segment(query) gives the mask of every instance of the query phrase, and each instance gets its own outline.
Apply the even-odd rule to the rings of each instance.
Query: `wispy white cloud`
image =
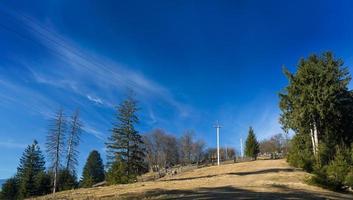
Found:
[[[37,91],[21,84],[18,84],[8,80],[4,79],[0,79],[0,102],[1,102],[0,106],[5,106],[9,104],[13,105],[17,108],[21,106],[25,107],[27,112],[30,112],[34,114],[39,114],[47,118],[52,117],[52,109],[58,107],[57,103],[43,95]]]
[[[16,148],[23,149],[27,147],[27,144],[23,144],[16,142],[13,140],[8,140],[6,141],[0,141],[0,147],[5,148]]]
[[[192,109],[188,106],[178,101],[168,89],[153,81],[145,76],[141,73],[126,67],[98,54],[86,51],[64,37],[52,28],[43,25],[31,18],[15,12],[14,16],[23,23],[29,32],[44,46],[50,50],[60,60],[67,64],[55,68],[55,73],[41,73],[32,69],[38,82],[67,88],[78,94],[88,98],[88,100],[98,104],[102,104],[106,103],[111,106],[112,97],[116,94],[130,88],[134,90],[136,94],[146,100],[152,101],[158,99],[174,107],[181,117],[185,117],[189,115]],[[101,91],[99,96],[92,88],[92,83],[96,91],[97,90]],[[48,72],[51,69],[45,68],[41,70]],[[95,94],[93,98],[92,94]]]
[[[103,104],[103,101],[99,98],[97,97],[93,97],[90,95],[85,96],[91,101],[97,104]]]
[[[87,133],[92,135],[98,139],[102,141],[105,141],[106,139],[105,133],[104,135],[102,132],[101,132],[90,126],[86,123],[85,122],[85,127],[84,125],[83,130]]]

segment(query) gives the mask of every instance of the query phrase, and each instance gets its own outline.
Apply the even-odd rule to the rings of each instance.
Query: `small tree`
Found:
[[[37,189],[37,191],[36,195],[40,196],[42,195],[49,194],[51,191],[51,176],[47,173],[43,171],[43,172],[38,173],[38,174],[35,178],[35,185]]]
[[[106,181],[107,179],[108,184],[112,185],[113,184],[123,184],[128,183],[132,181],[128,174],[127,173],[127,164],[124,162],[119,161],[115,161],[115,162],[111,164],[111,166],[108,171],[107,174]]]
[[[2,188],[0,194],[0,199],[5,200],[14,200],[18,199],[19,187],[18,183],[18,179],[14,177],[9,179],[2,185]]]
[[[254,131],[252,127],[250,127],[249,130],[248,136],[246,140],[245,149],[245,155],[254,159],[255,161],[257,158],[257,156],[260,151],[259,148],[259,144],[256,138]]]
[[[93,187],[91,186],[95,184],[104,181],[105,177],[104,167],[103,162],[98,151],[94,150],[89,154],[89,155],[86,162],[85,166],[84,166],[82,174],[81,187]]]
[[[66,169],[63,169],[59,171],[58,184],[58,191],[70,190],[73,189],[77,188],[78,184],[77,182],[77,178],[74,173],[73,175],[72,172]]]
[[[329,164],[327,168],[327,175],[329,182],[330,186],[334,189],[339,190],[343,189],[348,173],[349,175],[351,165],[349,157],[349,152],[346,148],[340,147],[341,148],[337,148],[337,150],[336,154],[334,158]]]
[[[38,173],[43,173],[45,169],[45,164],[44,157],[40,149],[36,140],[35,140],[32,145],[29,145],[25,150],[20,160],[20,162],[19,166],[17,170],[17,175],[19,182],[19,188],[20,196],[24,198],[32,196],[36,196],[40,191],[39,192],[37,187],[36,189],[36,183],[35,185],[36,177],[40,174]]]

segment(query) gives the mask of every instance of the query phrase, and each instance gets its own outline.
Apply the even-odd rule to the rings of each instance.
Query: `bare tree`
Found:
[[[193,139],[194,133],[191,131],[187,131],[181,136],[180,141],[180,150],[181,162],[184,164],[190,164],[192,161],[192,157]]]
[[[50,123],[48,134],[46,140],[46,147],[47,153],[51,163],[54,176],[53,177],[53,193],[55,193],[56,192],[58,176],[58,172],[60,167],[61,162],[61,157],[63,153],[64,148],[65,134],[66,126],[66,122],[63,111],[61,108],[56,114],[56,115],[52,120],[51,125]]]
[[[169,167],[178,163],[178,151],[176,138],[173,136],[165,133],[164,130],[160,129],[156,129],[151,132],[145,135],[144,136],[144,141],[146,149],[146,154],[147,152],[146,158],[149,165],[150,170],[153,171],[157,171],[163,168]]]
[[[176,138],[172,135],[167,135],[166,140],[166,152],[167,162],[167,166],[170,167],[179,163],[179,156],[178,143]]]
[[[205,146],[205,142],[203,140],[199,140],[195,142],[194,142],[192,146],[192,152],[194,160],[198,165],[203,159]]]
[[[224,148],[225,147],[221,147],[220,150],[220,159],[221,161],[232,160],[235,158],[235,149],[230,147]],[[212,163],[216,161],[217,159],[217,149],[215,148],[208,148],[205,152],[205,156],[206,162]]]
[[[260,142],[260,151],[262,154],[271,153],[286,153],[288,148],[288,140],[287,135],[284,135],[280,133],[273,135],[270,139],[266,139]]]
[[[78,163],[77,159],[78,153],[77,147],[78,147],[80,141],[80,137],[82,130],[82,124],[79,118],[79,110],[77,109],[74,113],[71,118],[70,124],[70,128],[67,143],[66,165],[66,170],[70,171],[74,175],[76,170],[75,170]]]

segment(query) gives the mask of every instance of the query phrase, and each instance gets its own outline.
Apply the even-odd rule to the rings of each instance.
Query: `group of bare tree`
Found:
[[[196,140],[194,136],[194,132],[189,130],[184,132],[178,139],[173,135],[167,133],[161,129],[156,129],[144,135],[143,138],[146,150],[146,161],[150,170],[155,172],[178,165],[203,164],[207,164],[214,163],[217,159],[217,148],[210,148],[206,149],[206,143],[202,140]],[[234,160],[236,155],[234,148],[220,148],[220,161],[230,160]]]
[[[77,148],[79,144],[80,140],[80,134],[82,129],[82,125],[79,119],[79,111],[77,110],[74,112],[69,122],[68,123],[64,114],[64,110],[60,109],[52,120],[50,125],[49,130],[46,141],[46,148],[49,160],[51,164],[51,171],[53,174],[53,193],[55,193],[58,187],[57,183],[58,179],[59,170],[64,170],[72,175],[75,175],[75,169],[77,165],[77,158],[78,152]]]
[[[156,129],[144,135],[143,138],[146,150],[146,161],[149,167],[149,171],[158,171],[162,169],[166,169],[179,164],[184,165],[193,164],[197,164],[203,161],[204,157],[205,147],[205,143],[201,140],[195,140],[193,131],[187,131],[179,138],[167,133],[161,129]]]
[[[236,158],[236,153],[234,148],[226,147],[221,147],[220,150],[219,155],[220,153],[220,161],[235,160]],[[213,164],[213,163],[217,162],[217,148],[208,148],[205,153],[205,161],[206,161]]]
[[[265,154],[271,154],[275,153],[279,154],[283,154],[285,155],[288,151],[289,146],[288,145],[288,141],[287,135],[285,135],[280,133],[274,135],[268,139],[262,140],[260,143],[260,153],[264,155]]]

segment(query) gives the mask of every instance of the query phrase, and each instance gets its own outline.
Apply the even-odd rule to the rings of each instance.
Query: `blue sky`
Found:
[[[218,119],[222,125],[221,134],[221,144],[239,149],[239,138],[245,138],[249,125],[253,126],[258,138],[262,139],[282,131],[278,122],[278,93],[287,83],[282,71],[283,64],[293,71],[299,58],[329,50],[345,61],[352,71],[353,61],[353,4],[349,1],[297,1],[293,2],[273,1],[91,1],[1,1],[0,6],[0,173],[0,178],[7,178],[14,174],[24,148],[37,138],[43,150],[49,120],[59,108],[63,108],[68,117],[78,107],[85,125],[80,148],[79,173],[90,150],[98,149],[104,158],[104,141],[109,135],[115,112],[114,108],[122,99],[127,88],[134,89],[141,108],[139,114],[141,121],[137,128],[142,134],[156,128],[162,128],[179,137],[185,130],[194,129],[196,138],[205,140],[208,147],[215,147],[215,131],[212,126]]]

